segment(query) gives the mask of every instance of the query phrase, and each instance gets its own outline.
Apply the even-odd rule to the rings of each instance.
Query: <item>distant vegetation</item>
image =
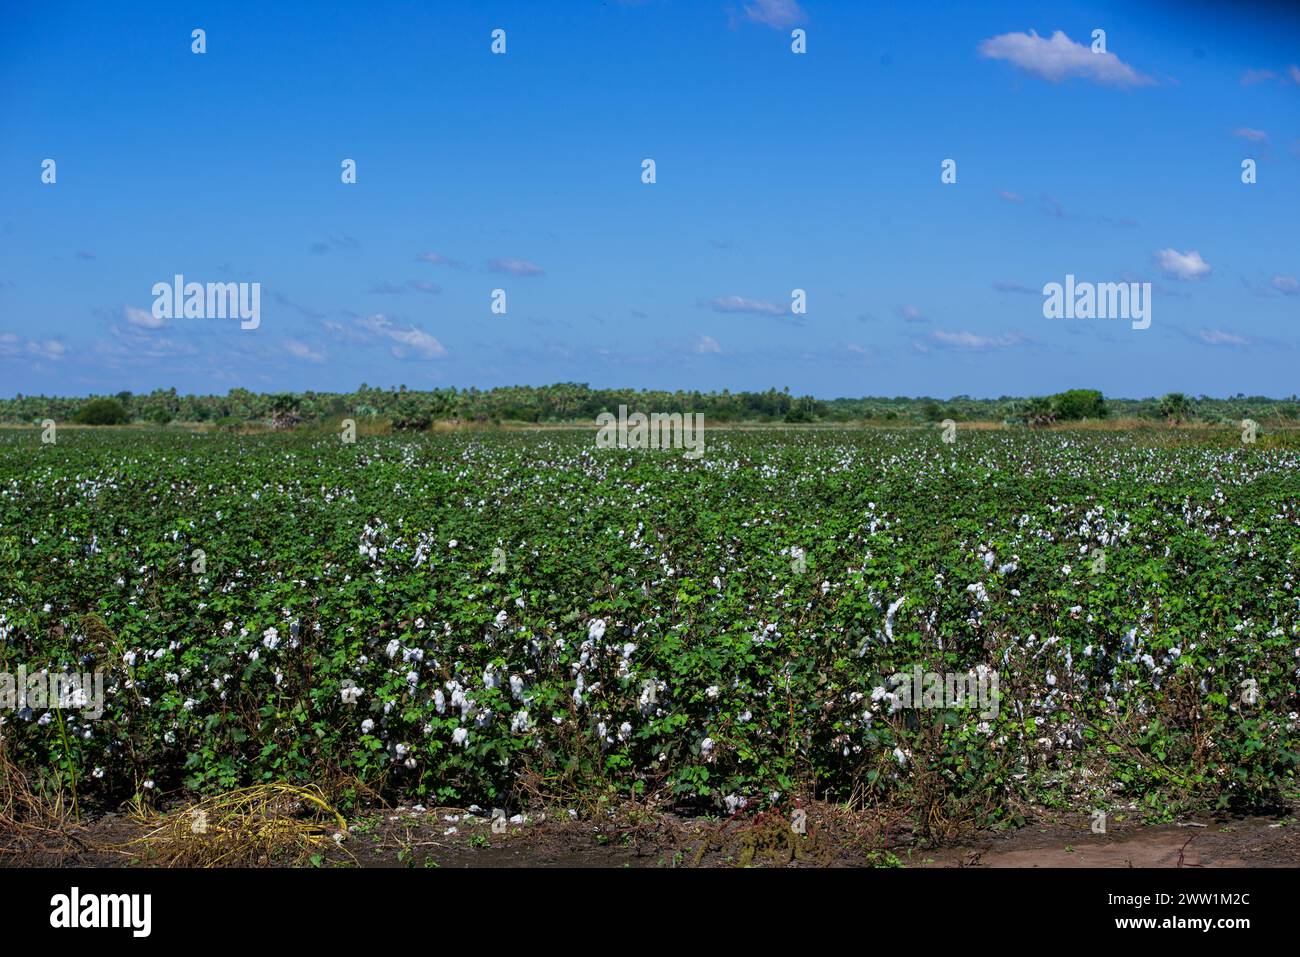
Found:
[[[1295,423],[1300,417],[1300,400],[1245,396],[1218,398],[1172,393],[1159,398],[1107,399],[1098,390],[1074,389],[1049,396],[976,399],[961,395],[946,399],[927,397],[879,397],[820,399],[772,389],[760,392],[593,389],[584,384],[562,383],[553,385],[504,387],[487,390],[446,388],[429,391],[363,386],[353,392],[256,393],[235,388],[223,396],[178,395],[175,389],[85,397],[18,396],[0,400],[0,422],[32,424],[47,419],[88,424],[208,422],[227,427],[262,425],[285,428],[349,417],[382,421],[399,430],[423,430],[441,421],[495,423],[557,423],[593,421],[597,414],[626,404],[630,411],[701,411],[709,422],[799,423],[869,421],[897,424],[939,422],[946,419],[1044,426],[1059,422],[1106,419],[1134,419],[1174,425],[1182,423],[1236,424],[1248,417],[1262,424]]]
[[[78,424],[95,425],[115,425],[124,424],[130,421],[130,417],[124,405],[116,399],[104,398],[97,398],[86,401],[79,406],[73,416],[73,420]]]

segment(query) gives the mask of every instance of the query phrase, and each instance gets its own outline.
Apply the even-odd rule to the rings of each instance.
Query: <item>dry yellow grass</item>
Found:
[[[303,864],[313,853],[330,849],[349,832],[345,818],[327,802],[320,788],[271,782],[205,798],[192,805],[163,814],[142,813],[139,820],[150,829],[130,842],[129,848],[141,857],[143,863],[167,867],[208,867]]]

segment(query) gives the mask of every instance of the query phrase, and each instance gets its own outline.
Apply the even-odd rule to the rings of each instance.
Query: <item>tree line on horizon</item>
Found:
[[[620,404],[639,412],[701,412],[712,422],[802,423],[867,421],[904,423],[989,421],[1038,426],[1071,421],[1124,418],[1180,423],[1237,424],[1243,417],[1278,422],[1300,420],[1300,402],[1295,395],[1282,399],[1240,394],[1222,398],[1171,393],[1158,398],[1128,399],[1107,398],[1097,389],[1073,389],[1046,396],[981,399],[960,395],[945,399],[930,397],[872,397],[823,399],[772,389],[763,392],[597,389],[575,382],[549,385],[459,389],[451,387],[420,391],[401,386],[384,388],[362,384],[354,393],[302,392],[257,393],[237,387],[224,395],[179,395],[174,388],[83,397],[17,396],[0,400],[0,422],[38,424],[46,419],[87,424],[172,423],[210,423],[231,428],[260,424],[282,428],[348,417],[386,421],[397,430],[422,430],[438,422],[513,423],[537,424],[593,421],[600,412],[616,412]]]

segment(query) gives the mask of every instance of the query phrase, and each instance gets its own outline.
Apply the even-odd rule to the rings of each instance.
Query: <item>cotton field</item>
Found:
[[[29,767],[67,768],[83,798],[112,804],[149,791],[215,793],[270,779],[308,784],[345,773],[396,799],[454,806],[522,804],[521,782],[544,781],[568,794],[590,789],[724,813],[810,795],[860,806],[939,807],[952,816],[995,824],[1015,800],[1221,807],[1266,802],[1294,773],[1300,709],[1300,450],[1190,437],[1173,444],[1142,433],[968,432],[951,445],[916,429],[849,432],[711,432],[702,458],[655,450],[597,448],[589,431],[359,438],[173,433],[66,433],[51,447],[20,431],[0,436],[0,672],[103,673],[103,714],[15,701],[0,713],[0,732]],[[958,684],[994,677],[998,699],[975,706],[899,686],[916,671]]]

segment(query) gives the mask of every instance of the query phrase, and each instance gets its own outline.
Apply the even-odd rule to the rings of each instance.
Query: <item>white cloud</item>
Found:
[[[1019,345],[1025,342],[1024,338],[1016,334],[1009,334],[998,336],[985,336],[966,331],[953,332],[937,330],[930,334],[929,339],[939,347],[977,351],[995,348],[1004,348]]]
[[[720,354],[722,351],[719,343],[713,338],[706,335],[695,337],[692,347],[692,351],[697,354]]]
[[[1278,79],[1278,75],[1271,70],[1265,69],[1248,69],[1243,74],[1240,82],[1244,85],[1254,85],[1259,83]]]
[[[459,261],[434,252],[425,252],[416,257],[418,261],[437,266],[442,265],[456,268],[460,268],[464,265]]]
[[[1290,276],[1276,275],[1271,278],[1271,284],[1274,288],[1287,295],[1293,295],[1300,294],[1300,282],[1296,277]]]
[[[124,306],[123,310],[125,319],[133,326],[150,329],[160,328],[166,323],[165,319],[155,317],[151,310],[143,310],[130,306]]]
[[[783,29],[807,19],[807,14],[795,0],[752,0],[744,5],[744,12],[746,19],[767,25],[777,29]]]
[[[1218,330],[1201,330],[1195,336],[1207,345],[1218,346],[1222,345],[1231,346],[1245,346],[1250,344],[1249,340],[1236,334]]]
[[[51,360],[59,360],[67,353],[67,349],[62,342],[55,339],[36,340],[23,338],[13,333],[2,333],[0,337],[0,358],[17,358],[21,357]]]
[[[323,362],[325,358],[324,354],[311,348],[307,343],[294,339],[289,339],[284,342],[284,349],[295,357],[304,360],[318,363]]]
[[[159,334],[151,328],[137,326],[128,322],[124,324],[113,323],[109,326],[107,338],[96,340],[92,349],[115,367],[119,363],[141,363],[149,360],[166,359],[197,355],[200,349],[191,343],[178,341]]]
[[[904,304],[899,306],[897,311],[899,316],[908,322],[918,323],[923,322],[928,322],[928,320],[921,312],[918,308],[910,304]]]
[[[544,275],[544,271],[537,265],[528,261],[510,258],[506,259],[489,260],[488,265],[489,269],[494,272],[524,277]]]
[[[1016,282],[1003,280],[994,281],[993,287],[996,291],[1007,293],[1017,293],[1038,295],[1041,291]]]
[[[1170,278],[1187,281],[1194,280],[1209,274],[1212,269],[1195,249],[1186,253],[1181,253],[1171,248],[1156,251],[1155,257],[1158,267]]]
[[[1268,141],[1268,136],[1266,132],[1250,128],[1243,127],[1235,130],[1233,134],[1236,138],[1241,138],[1254,143],[1262,143]]]
[[[785,307],[761,300],[756,300],[734,295],[710,299],[707,304],[716,312],[725,313],[742,313],[779,316],[786,315],[787,311]]]
[[[1300,66],[1292,64],[1285,68],[1284,73],[1280,74],[1270,69],[1246,69],[1241,78],[1242,85],[1250,86],[1265,82],[1275,81],[1279,84],[1285,86],[1288,81],[1300,84]]]
[[[380,313],[357,321],[357,325],[376,336],[390,340],[397,344],[390,347],[390,351],[396,358],[405,358],[412,353],[421,358],[430,359],[443,357],[448,354],[441,343],[433,336],[408,323],[395,322]]]
[[[1074,42],[1062,31],[1055,31],[1049,41],[1031,30],[1027,33],[1007,33],[984,40],[979,46],[979,53],[985,58],[1008,61],[1028,73],[1053,83],[1076,77],[1109,86],[1124,87],[1152,85],[1155,81],[1133,69],[1111,53],[1093,53],[1090,46]]]

